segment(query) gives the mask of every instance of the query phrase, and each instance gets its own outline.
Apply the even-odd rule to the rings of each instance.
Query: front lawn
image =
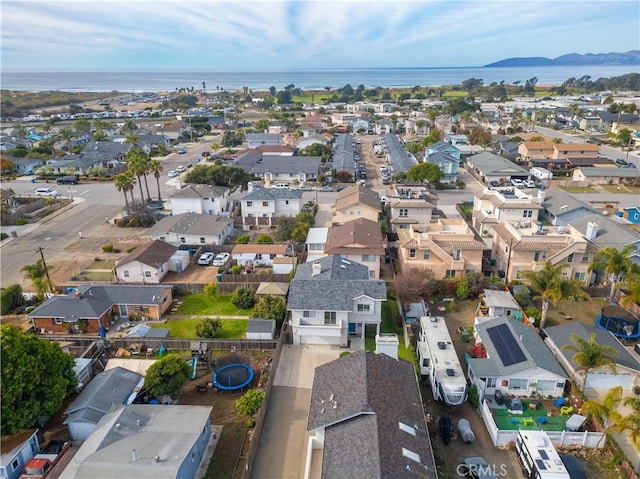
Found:
[[[600,193],[598,190],[592,187],[574,187],[562,186],[559,188],[566,192],[571,193]]]
[[[149,324],[153,328],[165,328],[170,329],[170,338],[191,339],[197,339],[196,330],[196,325],[204,320],[201,318],[182,318],[178,319],[169,319],[165,324]],[[242,319],[219,319],[222,326],[220,333],[215,339],[244,339],[248,323],[248,320]]]
[[[194,294],[184,298],[181,304],[175,314],[179,315],[190,316],[250,316],[252,309],[239,309],[231,303],[232,295],[222,295],[210,296],[203,294]]]
[[[394,333],[398,335],[399,344],[398,357],[407,361],[417,366],[417,358],[413,347],[405,347],[402,326],[395,323],[395,319],[398,314],[397,301],[389,299],[382,304],[382,319],[380,329],[380,333]],[[375,342],[375,338],[365,338],[365,350],[375,351],[376,347]]]

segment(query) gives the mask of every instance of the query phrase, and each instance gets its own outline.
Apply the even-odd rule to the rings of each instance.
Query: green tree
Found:
[[[217,284],[213,283],[207,283],[203,288],[203,293],[207,296],[211,298],[213,298],[217,295],[218,291]]]
[[[231,301],[233,305],[240,309],[250,309],[254,307],[255,301],[255,293],[253,289],[246,289],[241,287],[237,287],[233,293]]]
[[[148,171],[153,174],[155,178],[157,183],[158,197],[158,201],[162,201],[161,195],[160,184],[159,180],[162,172],[163,172],[163,166],[161,160],[154,159],[149,162],[148,167]]]
[[[312,156],[321,157],[324,162],[331,156],[331,148],[327,145],[319,143],[315,143],[308,146],[301,152],[302,156]]]
[[[146,179],[146,175],[148,167],[146,155],[143,150],[136,148],[132,148],[126,154],[128,170],[132,172],[137,178],[140,189],[142,203],[145,202],[144,192],[142,186],[141,178],[144,177],[148,199],[150,200],[148,185]]]
[[[146,374],[144,387],[156,397],[160,397],[164,395],[176,395],[180,393],[184,384],[190,375],[190,367],[186,361],[177,354],[168,354],[157,361],[149,367]]]
[[[616,370],[616,363],[614,358],[618,353],[615,347],[598,344],[595,333],[590,335],[589,339],[582,338],[576,334],[571,334],[570,338],[574,344],[565,344],[562,349],[575,353],[571,359],[578,367],[578,372],[582,375],[583,387],[585,385],[588,372],[594,369],[602,367],[609,367],[615,374]]]
[[[259,131],[263,132],[267,130],[269,126],[269,120],[265,119],[260,119],[262,120],[258,120],[255,124],[256,129]]]
[[[23,266],[20,270],[22,272],[26,272],[25,277],[30,280],[35,289],[38,300],[42,301],[47,290],[52,288],[49,280],[46,276],[46,270],[42,259],[38,259],[35,264]]]
[[[596,417],[602,425],[603,429],[603,438],[606,438],[608,434],[619,430],[623,417],[619,410],[620,405],[622,401],[622,393],[623,389],[620,385],[609,390],[604,396],[601,401],[595,400],[588,400],[583,403],[582,408],[583,411]],[[601,445],[599,441],[598,447]]]
[[[407,180],[413,182],[422,182],[427,181],[431,183],[435,183],[441,180],[444,176],[444,174],[438,165],[426,162],[413,165],[407,172]]]
[[[237,400],[235,405],[239,415],[248,418],[250,423],[253,424],[253,417],[260,409],[265,398],[265,392],[259,389],[250,389],[242,396]]]
[[[197,324],[195,329],[196,335],[200,338],[211,339],[217,337],[222,329],[222,325],[220,320],[212,318],[206,318],[201,322]]]
[[[266,234],[262,234],[256,239],[256,243],[261,244],[273,244],[273,239],[270,235]]]
[[[287,314],[287,307],[286,302],[282,298],[270,295],[264,295],[253,309],[253,317],[264,319],[272,319],[276,320],[277,327],[280,328]]]
[[[248,244],[250,241],[250,236],[247,234],[243,234],[239,235],[235,242],[235,244]]]
[[[62,128],[59,133],[61,138],[67,143],[67,150],[70,154],[72,150],[71,144],[71,140],[75,137],[74,131],[70,128]]]
[[[620,249],[613,247],[606,247],[596,252],[593,263],[589,266],[589,271],[604,272],[607,276],[610,286],[609,302],[613,300],[617,284],[627,275],[638,271],[638,266],[634,264],[631,258],[631,254],[636,250],[634,245],[629,244]]]
[[[540,271],[524,271],[520,273],[524,280],[528,280],[533,288],[539,292],[541,296],[542,306],[542,312],[539,327],[541,330],[545,327],[547,313],[550,305],[557,305],[560,300],[574,294],[580,288],[575,280],[568,279],[564,279],[562,275],[562,270],[569,265],[564,263],[554,265],[548,260]]]
[[[73,129],[80,134],[83,135],[89,134],[91,130],[91,124],[89,120],[85,118],[79,118],[73,122]]]
[[[133,190],[135,186],[136,180],[132,172],[127,170],[125,172],[118,174],[114,177],[114,184],[117,190],[123,192],[124,194],[127,213],[130,213],[130,207],[127,195],[127,192],[131,192],[132,203],[135,203],[133,196]]]
[[[57,342],[39,338],[32,334],[23,332],[14,325],[0,325],[1,385],[1,431],[3,435],[10,435],[26,428],[32,427],[40,416],[48,416],[54,414],[62,405],[66,397],[73,391],[77,384],[75,375],[73,358],[62,350]]]
[[[632,408],[632,411],[621,419],[616,426],[616,430],[619,432],[623,432],[628,431],[631,439],[633,443],[636,447],[640,447],[640,398],[628,397],[623,400],[624,405]]]

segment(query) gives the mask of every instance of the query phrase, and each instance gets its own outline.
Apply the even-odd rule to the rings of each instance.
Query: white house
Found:
[[[347,346],[351,337],[364,348],[364,337],[366,326],[373,327],[378,335],[381,318],[382,302],[386,300],[386,288],[384,280],[369,279],[369,269],[364,265],[333,255],[299,265],[290,286],[287,308],[291,315],[294,344],[325,344]]]
[[[231,254],[232,258],[238,265],[246,267],[272,267],[274,273],[283,274],[288,274],[293,268],[295,264],[295,256],[287,256],[290,247],[286,244],[268,244],[251,243],[247,244],[237,244],[234,246]]]
[[[389,197],[387,201],[390,206],[390,216],[391,230],[395,233],[399,229],[408,229],[410,225],[414,224],[426,226],[431,222],[432,214],[437,205],[438,197],[422,185],[395,185],[395,197]]]
[[[475,195],[472,214],[472,225],[475,230],[484,237],[491,237],[493,233],[493,226],[497,224],[512,223],[521,223],[532,220],[537,221],[539,212],[542,208],[542,196],[535,196],[529,195],[516,188],[510,188],[494,189],[484,188],[483,192]]]
[[[117,262],[115,267],[116,279],[117,282],[128,283],[159,284],[166,275],[171,269],[169,263],[175,263],[175,259],[170,261],[172,257],[177,252],[177,247],[158,240],[152,242],[138,247],[134,251]]]
[[[243,221],[243,228],[248,231],[252,227],[262,227],[267,228],[277,225],[277,217],[295,217],[302,211],[302,200],[303,190],[284,188],[258,188],[242,197],[240,201]]]
[[[474,324],[474,328],[479,324],[486,321],[500,317],[504,317],[521,321],[523,320],[523,316],[521,307],[509,291],[493,290],[489,290],[485,289],[482,295],[480,296],[481,300],[476,309]],[[476,341],[480,341],[479,336],[476,336]]]
[[[145,232],[143,236],[149,237],[154,240],[158,240],[175,245],[222,245],[234,231],[234,224],[233,220],[227,216],[199,214],[197,213],[190,212],[168,216],[163,218]]]
[[[325,246],[327,239],[329,227],[316,227],[309,229],[305,243],[307,252],[307,262],[312,262],[325,256]]]
[[[201,214],[214,215],[229,215],[231,210],[232,202],[229,197],[230,193],[230,189],[226,187],[201,184],[187,184],[169,197],[171,205],[172,214],[177,215],[190,212]]]
[[[529,397],[534,394],[546,397],[560,397],[563,393],[568,377],[558,362],[534,328],[519,321],[503,317],[499,317],[476,325],[477,334],[486,352],[486,358],[471,358],[468,362],[468,377],[471,383],[476,385],[481,399],[494,396],[499,390],[503,395]]]

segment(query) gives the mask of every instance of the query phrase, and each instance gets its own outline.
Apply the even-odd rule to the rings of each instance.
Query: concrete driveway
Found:
[[[281,357],[273,378],[274,384],[258,446],[252,477],[263,479],[297,479],[304,476],[308,433],[306,431],[308,411],[315,367],[326,363],[338,358],[341,350],[336,347],[311,345],[305,346],[286,345],[283,349]]]

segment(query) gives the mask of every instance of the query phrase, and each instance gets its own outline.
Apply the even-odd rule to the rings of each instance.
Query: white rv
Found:
[[[461,405],[467,398],[467,381],[461,366],[444,318],[435,316],[422,316],[420,320],[421,329],[420,338],[417,344],[417,351],[421,375],[427,376],[435,399],[441,401],[450,406]]]
[[[528,479],[572,479],[554,446],[551,442],[546,432],[537,430],[519,430],[516,440],[516,448],[518,460],[522,468],[523,476]]]

